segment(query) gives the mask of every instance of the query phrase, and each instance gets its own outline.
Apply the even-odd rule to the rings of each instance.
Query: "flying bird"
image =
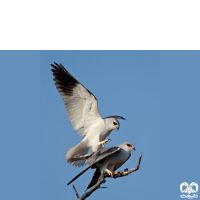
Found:
[[[98,103],[96,97],[80,83],[60,64],[55,63],[50,65],[54,68],[50,70],[52,70],[56,87],[60,94],[63,99],[64,105],[66,109],[69,119],[72,124],[74,129],[77,130],[79,136],[83,136],[84,137],[81,142],[68,150],[65,157],[68,163],[79,167],[84,165],[85,160],[76,161],[72,161],[71,157],[77,155],[81,156],[87,154],[90,149],[94,152],[105,147],[104,144],[109,141],[109,139],[105,140],[108,135],[115,129],[119,130],[120,124],[118,119],[126,119],[117,115],[104,118],[101,117],[98,110]]]
[[[83,156],[76,156],[71,159],[74,161],[83,159],[87,159],[87,160],[86,164],[90,165],[69,182],[68,185],[70,184],[90,168],[92,169],[96,168],[96,170],[91,181],[86,190],[87,190],[96,184],[101,174],[104,170],[105,170],[112,178],[115,173],[119,173],[116,170],[119,168],[130,158],[132,149],[133,150],[135,150],[135,148],[131,143],[125,142],[117,146],[110,147],[103,149],[100,150],[96,152],[91,152]]]

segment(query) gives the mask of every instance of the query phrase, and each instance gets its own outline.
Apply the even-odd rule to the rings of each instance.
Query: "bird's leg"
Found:
[[[108,140],[101,141],[100,144],[104,147],[106,146],[104,144],[108,142],[108,141],[112,139],[106,139]]]
[[[107,172],[109,176],[113,177],[113,175],[114,173],[107,169],[105,171]]]

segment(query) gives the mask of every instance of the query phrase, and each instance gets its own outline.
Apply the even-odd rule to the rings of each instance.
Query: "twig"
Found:
[[[78,200],[80,198],[78,194],[74,185],[73,184],[73,188],[77,197]]]
[[[73,186],[75,193],[77,197],[77,200],[83,200],[90,196],[94,191],[100,188],[107,188],[105,187],[100,187],[101,184],[106,182],[105,179],[105,178],[110,177],[106,171],[104,171],[99,178],[98,181],[93,187],[80,197],[79,196],[76,190],[74,184]],[[117,178],[126,176],[131,173],[138,170],[140,166],[142,155],[142,153],[141,153],[138,164],[137,163],[137,167],[127,171],[127,169],[124,170],[124,172],[116,174],[114,174],[114,178]]]
[[[104,174],[103,172],[98,180],[98,182],[88,191],[80,197],[79,196],[73,184],[73,188],[74,188],[77,198],[77,200],[83,200],[90,196],[94,191],[102,187],[100,187],[101,184],[106,182],[104,178],[106,178],[104,176],[106,172],[107,175],[106,171]]]

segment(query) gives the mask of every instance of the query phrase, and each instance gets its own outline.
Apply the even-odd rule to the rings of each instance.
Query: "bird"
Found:
[[[73,166],[78,167],[84,166],[85,160],[76,161],[72,161],[71,158],[76,155],[84,155],[88,153],[89,149],[93,152],[97,151],[105,147],[105,143],[109,141],[110,139],[105,140],[108,135],[115,129],[119,130],[120,126],[118,119],[122,119],[125,120],[125,118],[117,115],[111,116],[104,118],[101,117],[98,110],[98,103],[96,97],[78,81],[64,68],[62,64],[55,63],[50,65],[53,67],[51,70],[53,72],[54,80],[56,87],[60,94],[63,100],[69,119],[71,122],[74,130],[77,130],[78,135],[84,137],[81,142],[69,149],[66,154],[65,158],[69,164]]]
[[[70,181],[67,185],[71,184],[74,181],[85,172],[89,169],[91,168],[92,169],[96,168],[96,170],[93,176],[91,181],[88,186],[86,190],[87,190],[96,184],[101,174],[104,170],[108,173],[109,176],[113,177],[113,175],[118,173],[117,169],[121,167],[130,157],[131,155],[131,151],[135,149],[134,145],[128,142],[125,142],[117,146],[107,147],[109,148],[102,149],[96,152],[91,152],[83,156],[75,156],[71,159],[75,161],[77,160],[86,159],[87,159],[86,165],[87,163],[89,166]]]

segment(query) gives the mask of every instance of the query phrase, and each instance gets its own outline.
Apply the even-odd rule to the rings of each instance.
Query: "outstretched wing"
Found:
[[[59,64],[55,63],[50,65],[54,68],[50,70],[52,70],[56,87],[63,99],[64,105],[66,108],[68,114],[69,120],[70,120],[72,124],[74,129],[77,130],[79,136],[85,136],[89,127],[97,120],[97,121],[102,119],[98,111],[98,105],[97,100],[94,95],[75,79],[61,64]]]
[[[93,156],[89,157],[88,162],[87,160],[86,164],[90,165],[80,173],[70,181],[67,185],[71,184],[74,181],[85,172],[91,167],[94,167],[96,163],[100,161],[110,155],[111,155],[120,150],[120,147],[114,146],[115,147],[111,147],[103,149],[102,149],[98,151],[91,155]]]
[[[128,158],[122,163],[119,163],[115,164],[113,171],[113,172],[122,166],[131,156],[131,153]]]

